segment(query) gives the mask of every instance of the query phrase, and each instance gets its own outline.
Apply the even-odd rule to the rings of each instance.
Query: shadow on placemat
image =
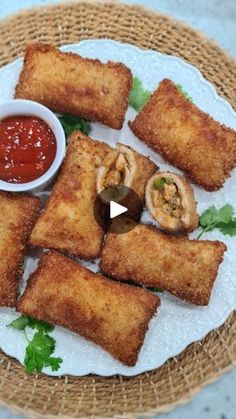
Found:
[[[190,346],[180,355],[174,358],[157,370],[131,378],[117,376],[109,378],[90,376],[79,378],[69,377],[53,378],[42,375],[38,377],[26,375],[20,364],[0,352],[0,403],[31,416],[62,417],[133,417],[139,415],[151,415],[158,412],[169,410],[178,404],[186,402],[204,385],[214,380],[236,363],[236,314],[234,313],[222,327],[208,335],[205,339]],[[206,78],[215,85],[219,93],[227,98],[236,109],[236,78],[235,61],[222,51],[218,46],[187,26],[160,14],[150,12],[140,7],[114,3],[84,1],[28,10],[0,23],[0,65],[4,65],[22,54],[26,43],[38,41],[59,45],[78,42],[83,39],[94,38],[110,38],[166,53],[180,56],[200,69]]]

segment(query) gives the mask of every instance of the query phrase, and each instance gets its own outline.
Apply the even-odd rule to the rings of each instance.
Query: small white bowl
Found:
[[[45,188],[53,178],[58,170],[64,158],[66,146],[66,141],[64,131],[60,122],[53,112],[39,103],[27,100],[15,99],[0,105],[0,120],[13,116],[35,116],[41,119],[47,123],[53,132],[55,137],[57,146],[56,155],[52,164],[48,170],[40,177],[30,182],[24,183],[11,183],[0,180],[0,189],[5,191],[14,192],[30,191],[35,192],[39,191]]]

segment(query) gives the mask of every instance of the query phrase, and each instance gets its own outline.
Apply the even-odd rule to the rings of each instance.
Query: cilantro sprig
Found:
[[[64,115],[60,117],[59,118],[65,133],[67,139],[70,135],[71,135],[73,131],[78,130],[87,135],[90,133],[91,129],[90,123],[86,120],[82,118],[70,115]]]
[[[236,234],[236,217],[234,217],[234,208],[229,204],[228,204],[217,210],[215,206],[210,206],[200,217],[200,225],[202,229],[197,238],[198,240],[205,233],[212,230],[216,228],[220,230],[224,235],[235,236]]]
[[[57,371],[63,361],[60,357],[54,357],[50,356],[55,352],[56,340],[48,334],[54,330],[54,326],[51,325],[43,321],[40,321],[24,315],[23,315],[14,320],[7,326],[19,331],[23,331],[26,339],[27,343],[26,351],[24,361],[24,365],[28,373],[40,373],[44,367],[50,367],[52,371]],[[27,335],[27,328],[33,329],[36,331],[31,341]]]
[[[141,80],[137,77],[133,77],[132,87],[129,98],[129,102],[130,106],[134,108],[137,112],[140,112],[145,103],[148,101],[151,95],[151,92],[143,88]]]

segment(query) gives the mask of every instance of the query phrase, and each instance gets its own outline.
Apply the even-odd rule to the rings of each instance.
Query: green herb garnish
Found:
[[[189,93],[184,90],[181,84],[177,83],[176,86],[183,94],[189,101],[193,102],[193,100],[191,96],[190,97]]]
[[[50,367],[52,371],[56,371],[60,368],[60,364],[63,362],[61,358],[51,356],[55,350],[56,340],[48,334],[54,330],[54,326],[42,321],[37,320],[24,315],[23,315],[18,318],[9,324],[8,326],[16,330],[23,331],[28,344],[26,348],[26,352],[24,361],[24,365],[28,373],[40,373],[44,367]],[[36,332],[30,341],[27,335],[26,330],[27,326],[32,329],[36,329]]]
[[[148,101],[151,95],[151,92],[147,90],[144,90],[141,80],[137,77],[133,77],[132,88],[131,93],[130,91],[129,102],[130,106],[134,108],[137,112],[140,112],[145,103]]]
[[[236,234],[236,219],[234,216],[234,208],[229,204],[227,204],[218,210],[217,210],[215,206],[211,206],[205,211],[203,213],[200,217],[200,225],[202,228],[202,230],[196,239],[199,239],[203,234],[216,228],[220,230],[224,235],[235,236]]]
[[[163,190],[164,186],[165,182],[166,184],[166,179],[164,178],[158,178],[153,181],[153,186],[154,188],[159,190]]]
[[[132,87],[129,98],[129,102],[130,106],[134,108],[137,112],[140,112],[142,108],[149,99],[152,93],[148,90],[146,90],[143,88],[141,80],[136,76],[133,79]],[[186,98],[192,102],[194,101],[187,91],[184,90],[181,84],[177,83],[176,86],[183,94]]]
[[[90,123],[86,120],[82,118],[70,115],[64,115],[60,117],[59,118],[65,133],[67,139],[70,135],[71,135],[73,131],[78,130],[87,135],[90,133],[91,128]]]
[[[13,321],[7,326],[17,330],[25,330],[25,329],[27,326],[32,329],[37,329],[38,331],[42,331],[46,333],[54,330],[54,326],[51,325],[43,321],[40,321],[24,315],[22,315]]]
[[[22,315],[15,320],[10,323],[7,327],[11,327],[12,328],[20,331],[21,330],[25,330],[26,326],[30,325],[29,324],[30,318],[26,316]]]

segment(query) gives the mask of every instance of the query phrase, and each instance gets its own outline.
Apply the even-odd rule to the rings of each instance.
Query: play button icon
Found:
[[[106,188],[102,192],[97,195],[94,205],[94,216],[97,222],[102,228],[104,232],[111,231],[117,234],[120,234],[131,230],[140,219],[143,207],[142,202],[134,190],[124,185],[119,185]]]
[[[114,201],[110,201],[110,218],[112,219],[122,214],[127,212],[128,210],[127,208],[122,205],[121,205]]]

